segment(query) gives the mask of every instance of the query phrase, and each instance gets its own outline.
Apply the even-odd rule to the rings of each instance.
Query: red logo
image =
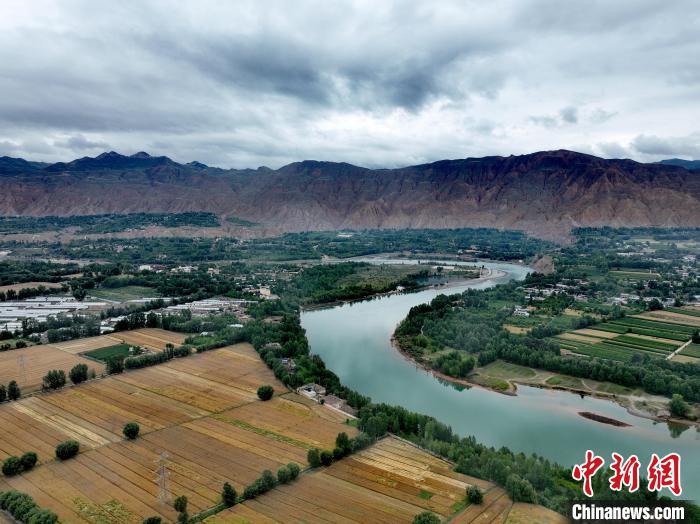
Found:
[[[647,490],[651,492],[657,492],[667,487],[675,496],[680,496],[682,492],[680,477],[681,456],[676,453],[670,453],[662,458],[654,453],[651,457],[647,470],[648,482]],[[610,467],[613,473],[609,480],[610,490],[615,491],[620,491],[626,486],[628,493],[635,493],[640,487],[640,461],[636,455],[631,455],[626,461],[621,454],[613,452]],[[574,466],[572,472],[572,478],[577,481],[583,481],[583,493],[589,497],[593,497],[592,480],[595,475],[604,465],[605,461],[602,457],[595,455],[593,451],[587,449],[585,462]]]

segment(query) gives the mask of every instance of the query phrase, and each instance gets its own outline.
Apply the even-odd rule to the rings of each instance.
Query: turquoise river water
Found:
[[[415,293],[393,295],[302,313],[302,324],[308,335],[312,352],[318,354],[346,385],[372,397],[374,401],[400,405],[410,410],[428,414],[449,425],[461,436],[474,435],[478,441],[494,447],[506,446],[513,450],[539,454],[566,465],[582,462],[587,448],[605,457],[609,465],[612,451],[625,455],[638,454],[644,470],[652,453],[665,454],[672,451],[680,453],[682,458],[683,498],[700,500],[700,432],[694,428],[674,432],[665,424],[632,415],[616,403],[565,392],[519,386],[517,396],[507,396],[479,388],[461,389],[440,380],[413,364],[392,347],[390,339],[395,328],[413,306],[428,302],[441,293],[458,293],[468,288],[482,289],[510,279],[523,279],[529,269],[522,266],[498,263],[484,263],[487,268],[503,271],[507,275],[485,281],[445,288],[433,288]],[[589,420],[578,415],[582,411],[588,411],[629,423],[631,427],[616,427]],[[389,263],[385,260],[374,259],[374,263]]]

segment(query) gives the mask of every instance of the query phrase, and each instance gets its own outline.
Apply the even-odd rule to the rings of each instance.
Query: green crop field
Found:
[[[118,344],[116,345],[110,346],[83,353],[83,355],[97,360],[104,361],[112,357],[117,357],[115,356],[124,357],[129,356],[129,352],[130,344]]]
[[[700,344],[697,344],[691,343],[679,353],[682,355],[689,356],[693,357],[700,358]]]

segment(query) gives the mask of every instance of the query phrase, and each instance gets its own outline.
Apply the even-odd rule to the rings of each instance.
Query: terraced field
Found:
[[[218,504],[223,483],[228,480],[239,492],[265,469],[275,470],[292,460],[306,466],[307,448],[314,446],[332,449],[337,433],[344,431],[353,436],[357,431],[344,423],[345,416],[316,404],[309,406],[305,399],[287,391],[248,344],[240,344],[147,368],[0,405],[0,426],[4,429],[0,444],[0,459],[32,450],[39,454],[39,466],[24,475],[0,479],[0,490],[15,489],[30,493],[40,505],[56,510],[64,523],[140,523],[145,516],[159,514],[169,522],[175,522],[176,515],[170,506],[159,503],[156,473],[162,452],[169,474],[169,490],[172,496],[187,494],[192,514]],[[79,440],[82,452],[76,458],[63,462],[53,461],[54,445],[68,439]],[[134,441],[125,441],[121,433],[124,424],[130,420],[141,424],[141,436]],[[264,404],[257,399],[256,390],[260,384],[271,384],[279,395]]]
[[[302,522],[310,523],[363,522],[390,523],[412,522],[414,515],[428,510],[444,518],[452,518],[451,522],[506,522],[514,506],[503,490],[488,482],[452,472],[450,464],[394,437],[387,437],[368,449],[337,462],[330,467],[305,474],[293,484],[278,487],[263,497],[246,502],[206,520],[207,524]],[[517,515],[536,517],[537,522],[565,522],[564,517],[538,506],[518,505]],[[464,495],[467,485],[476,485],[485,491],[485,502],[481,505],[464,508]]]
[[[553,338],[564,350],[577,354],[627,362],[638,354],[659,358],[668,358],[681,346],[689,341],[694,331],[700,328],[700,313],[693,310],[677,308],[671,308],[667,310],[646,312],[641,314],[608,321],[587,328],[561,334]],[[690,345],[680,353],[687,357],[700,357],[700,353]]]

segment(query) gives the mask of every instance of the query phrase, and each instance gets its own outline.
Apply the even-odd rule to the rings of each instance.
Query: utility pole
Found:
[[[20,354],[17,358],[18,371],[18,375],[19,381],[22,386],[26,386],[26,375],[25,358],[25,354]]]
[[[156,480],[159,488],[158,500],[163,504],[168,504],[170,501],[170,495],[168,487],[168,483],[169,473],[167,463],[168,455],[166,452],[162,452],[158,460],[155,461],[158,463],[157,473],[158,477]]]

